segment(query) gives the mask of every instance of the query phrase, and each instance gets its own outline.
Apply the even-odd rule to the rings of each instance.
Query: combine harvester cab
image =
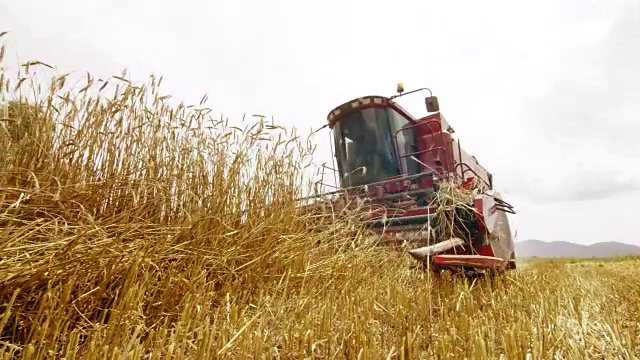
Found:
[[[331,128],[334,153],[334,171],[338,174],[339,190],[317,196],[338,194],[360,199],[362,213],[366,215],[363,221],[370,229],[379,233],[383,242],[414,244],[418,246],[408,252],[411,256],[437,272],[447,269],[468,274],[489,269],[502,270],[515,268],[514,242],[506,213],[514,214],[513,207],[501,199],[500,194],[493,190],[493,177],[474,157],[470,156],[452,136],[454,132],[440,112],[438,100],[426,87],[405,93],[402,84],[398,84],[398,94],[391,97],[369,96],[354,99],[335,108],[329,113],[327,127]],[[428,115],[421,118],[415,118],[395,102],[397,98],[426,89],[430,94],[425,100]]]

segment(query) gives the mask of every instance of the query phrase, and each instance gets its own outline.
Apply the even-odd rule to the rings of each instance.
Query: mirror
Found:
[[[440,110],[438,100],[436,96],[430,96],[425,98],[425,102],[427,109],[428,112],[436,112]]]

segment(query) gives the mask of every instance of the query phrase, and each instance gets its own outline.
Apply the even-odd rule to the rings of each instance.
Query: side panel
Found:
[[[494,235],[497,235],[497,238],[491,237],[495,239],[489,242],[496,257],[499,257],[507,261],[509,260],[511,254],[514,250],[514,244],[510,226],[507,214],[503,211],[497,211],[497,217],[494,229]],[[502,195],[496,192],[490,193],[497,198],[502,200]]]
[[[474,200],[474,205],[476,212],[476,218],[481,227],[486,230],[489,234],[493,233],[495,230],[498,218],[498,213],[496,201],[493,197],[485,195],[477,195]]]

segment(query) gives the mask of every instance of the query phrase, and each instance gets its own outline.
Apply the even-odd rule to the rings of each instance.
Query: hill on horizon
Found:
[[[515,243],[516,253],[516,257],[528,257],[551,258],[565,257],[580,258],[602,257],[603,258],[628,255],[636,255],[640,256],[640,246],[612,241],[610,242],[600,242],[588,245],[583,245],[565,241],[557,241],[547,242],[533,239],[531,240],[526,240]]]

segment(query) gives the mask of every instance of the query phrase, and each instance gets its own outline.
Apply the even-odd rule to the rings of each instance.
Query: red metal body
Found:
[[[459,142],[452,137],[453,130],[439,111],[420,118],[415,118],[391,98],[380,96],[368,96],[349,101],[337,107],[328,114],[328,125],[334,132],[335,158],[340,179],[340,190],[332,193],[342,192],[368,198],[370,203],[377,206],[369,212],[368,223],[380,230],[384,238],[391,238],[394,233],[412,231],[424,231],[438,209],[438,204],[426,200],[434,190],[435,179],[450,179],[462,186],[470,186],[473,180],[478,180],[484,185],[485,193],[477,196],[471,205],[475,208],[475,226],[486,240],[491,232],[498,232],[505,236],[499,239],[478,242],[470,239],[428,257],[433,269],[458,268],[494,268],[503,269],[514,266],[513,242],[505,212],[513,212],[512,207],[500,199],[493,189],[492,175],[462,149]],[[366,142],[376,143],[368,149],[369,154],[376,152],[384,153],[385,158],[391,158],[389,170],[380,171],[350,165],[350,161],[358,160],[358,156],[350,153],[355,148],[363,148]],[[369,175],[373,180],[362,179],[356,186],[352,184],[352,173],[360,169],[363,178]],[[427,235],[419,239],[426,247],[447,239],[430,239]]]

